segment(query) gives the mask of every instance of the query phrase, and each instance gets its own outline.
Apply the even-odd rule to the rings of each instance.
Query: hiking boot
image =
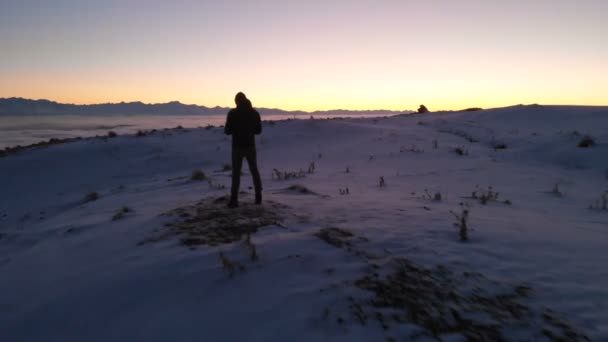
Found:
[[[260,205],[262,202],[262,196],[261,192],[257,192],[255,195],[255,203],[256,205]]]

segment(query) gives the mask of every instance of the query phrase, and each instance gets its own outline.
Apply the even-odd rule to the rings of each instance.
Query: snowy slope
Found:
[[[518,106],[477,112],[448,112],[375,119],[295,120],[264,124],[263,136],[258,139],[258,155],[266,194],[263,210],[276,211],[282,219],[250,235],[260,260],[251,260],[242,241],[216,245],[183,246],[176,235],[143,244],[166,231],[172,218],[162,215],[174,209],[198,204],[198,213],[226,193],[231,179],[223,167],[229,161],[230,145],[221,128],[160,131],[146,137],[122,136],[110,139],[92,139],[21,152],[0,159],[0,341],[103,341],[112,340],[183,341],[384,340],[473,339],[471,329],[433,335],[410,320],[382,323],[390,308],[367,307],[372,293],[357,281],[374,271],[385,276],[404,258],[425,270],[446,269],[457,293],[469,299],[479,289],[491,293],[519,287],[527,293],[516,300],[531,313],[522,320],[504,320],[500,335],[507,340],[547,340],[553,327],[572,340],[584,335],[594,340],[608,340],[608,211],[590,208],[608,188],[608,107]],[[461,203],[470,208],[469,241],[461,243],[452,213],[462,213]],[[501,195],[483,206],[471,193],[489,188]],[[245,268],[230,277],[219,257],[221,253]],[[304,171],[301,178],[276,181],[272,171]],[[596,146],[578,149],[577,145],[586,133],[594,138]],[[210,182],[189,180],[194,169],[204,170]],[[474,303],[473,318],[487,314],[487,304]],[[352,313],[358,302],[370,317],[369,322]],[[123,205],[132,209],[123,219],[111,220]],[[312,193],[285,190],[295,184],[308,188]],[[441,201],[428,200],[425,189],[432,195],[441,192]],[[86,202],[85,195],[97,191],[99,199]],[[245,173],[242,184],[246,192],[252,181]],[[472,282],[463,275],[479,273],[481,278]],[[438,280],[445,273],[425,272]],[[243,195],[244,211],[252,197]],[[318,232],[332,232],[332,240]],[[314,173],[306,172],[314,161]],[[387,186],[378,186],[382,176]],[[453,152],[459,147],[465,155]],[[556,185],[561,195],[552,192]]]

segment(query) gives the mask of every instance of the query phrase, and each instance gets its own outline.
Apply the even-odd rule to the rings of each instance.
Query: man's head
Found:
[[[238,108],[239,107],[243,107],[245,106],[247,102],[247,98],[245,94],[242,92],[238,92],[235,97],[235,102]]]

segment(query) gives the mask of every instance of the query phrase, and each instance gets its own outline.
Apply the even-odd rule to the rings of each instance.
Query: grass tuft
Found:
[[[461,146],[454,148],[451,150],[458,155],[463,156],[468,155],[468,150],[465,148]]]
[[[98,200],[100,196],[97,192],[93,191],[85,195],[85,202],[90,202]]]
[[[192,172],[190,179],[193,181],[202,181],[207,179],[207,177],[203,171],[197,169]]]
[[[250,260],[255,261],[259,260],[259,255],[258,257],[256,245],[252,242],[251,238],[251,234],[247,234],[245,238],[244,243],[245,247],[249,250]]]
[[[300,193],[305,194],[313,194],[315,193],[303,185],[295,184],[286,188],[286,190]]]
[[[437,192],[432,195],[431,194],[428,189],[424,189],[425,197],[430,200],[433,201],[437,202],[441,202],[443,198],[441,192]]]
[[[237,269],[237,265],[233,262],[222,252],[219,253],[219,258],[223,268],[228,272],[229,277],[233,277]]]
[[[588,135],[585,135],[578,144],[577,146],[580,148],[587,148],[595,146],[596,144],[595,139]]]
[[[379,181],[379,187],[381,187],[382,188],[387,186],[385,180],[383,176],[380,176]]]
[[[477,185],[475,189],[472,193],[471,198],[478,200],[482,205],[486,205],[490,202],[499,202],[499,197],[500,193],[495,191],[491,185],[486,191],[481,190]],[[508,205],[512,204],[510,200],[506,200],[502,202]]]
[[[598,210],[608,210],[608,191],[606,191],[600,195],[600,198],[595,201],[595,203],[589,206],[589,209]]]
[[[112,220],[112,221],[116,221],[122,219],[128,213],[132,212],[132,209],[127,206],[124,206],[121,208],[113,215]]]
[[[306,174],[303,170],[295,171],[282,171],[275,168],[273,171],[272,175],[272,179],[281,180],[287,180],[297,178],[304,178]]]
[[[453,214],[457,221],[454,225],[455,226],[459,228],[459,230],[460,240],[464,242],[469,240],[468,235],[469,225],[468,221],[469,217],[469,210],[466,206],[461,203],[462,210],[461,214],[456,214],[455,212],[451,211],[449,212]]]
[[[560,183],[555,183],[553,188],[551,192],[551,194],[552,194],[558,197],[562,197],[563,195],[564,194],[560,191],[559,184]]]
[[[314,161],[310,163],[308,169],[308,174],[312,174],[315,173],[316,169],[316,165]]]

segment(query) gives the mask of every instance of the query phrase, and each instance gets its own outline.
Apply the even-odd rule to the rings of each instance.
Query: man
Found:
[[[239,92],[235,97],[236,108],[230,110],[227,116],[225,127],[225,135],[232,135],[232,178],[231,195],[228,207],[233,208],[238,207],[238,198],[243,157],[246,158],[253,178],[255,193],[255,204],[261,204],[262,198],[262,187],[260,175],[257,165],[256,155],[255,136],[261,134],[262,129],[260,115],[253,107],[251,103],[243,93]]]

